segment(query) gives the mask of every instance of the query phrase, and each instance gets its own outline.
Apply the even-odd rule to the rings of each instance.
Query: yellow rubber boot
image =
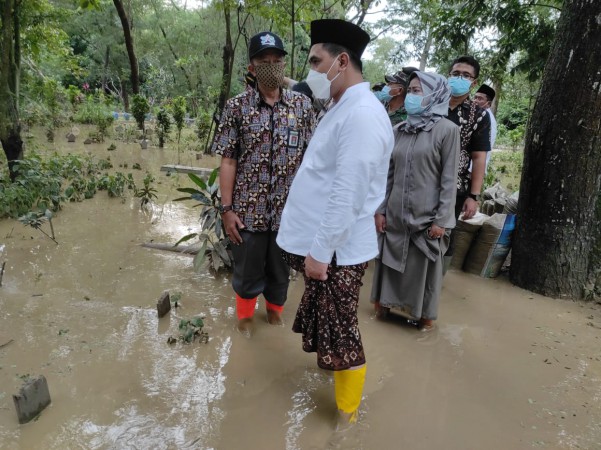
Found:
[[[362,395],[366,372],[366,364],[360,368],[356,369],[352,369],[334,372],[335,390],[335,396],[338,409],[345,420],[348,424],[352,424],[357,421],[358,411]]]

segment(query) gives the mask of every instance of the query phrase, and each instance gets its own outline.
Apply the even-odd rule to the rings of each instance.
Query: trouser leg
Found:
[[[282,251],[276,242],[277,232],[269,232],[269,237],[267,241],[267,248],[265,264],[265,286],[263,293],[266,300],[267,309],[281,312],[286,301],[289,282],[289,267],[284,260],[282,256]]]

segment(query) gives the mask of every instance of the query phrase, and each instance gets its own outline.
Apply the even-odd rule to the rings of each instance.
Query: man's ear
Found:
[[[347,70],[346,69],[350,63],[350,59],[348,54],[346,53],[342,53],[338,55],[339,65],[340,63],[339,68],[343,70]]]
[[[254,76],[256,77],[256,72],[253,64],[252,63],[248,63],[250,64],[247,66],[248,71]]]

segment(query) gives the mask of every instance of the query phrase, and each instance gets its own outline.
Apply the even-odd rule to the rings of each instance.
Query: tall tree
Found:
[[[20,11],[22,0],[0,0],[1,27],[0,38],[0,141],[6,155],[8,163],[10,177],[13,182],[17,175],[14,169],[16,160],[23,159],[23,142],[21,136],[21,126],[19,118],[20,73],[21,63]]]
[[[127,52],[130,64],[130,78],[132,87],[132,91],[135,95],[139,93],[140,80],[139,79],[139,70],[137,58],[135,53],[133,36],[132,31],[132,25],[130,20],[128,17],[122,0],[113,0],[116,9],[122,25]]]
[[[586,0],[565,0],[551,53],[545,67],[540,94],[536,103],[527,134],[524,163],[518,209],[518,223],[513,248],[511,279],[517,285],[548,296],[582,298],[601,290],[601,73],[601,2]]]

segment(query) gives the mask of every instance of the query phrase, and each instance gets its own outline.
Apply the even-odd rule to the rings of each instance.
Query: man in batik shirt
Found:
[[[314,110],[309,99],[301,94],[283,89],[286,51],[280,38],[271,32],[262,32],[252,37],[249,44],[249,71],[257,80],[256,88],[246,90],[226,103],[213,145],[213,151],[222,156],[220,169],[221,213],[226,233],[230,239],[234,263],[232,285],[235,292],[238,328],[247,338],[251,335],[257,295],[263,294],[266,301],[267,320],[270,324],[282,325],[281,314],[286,299],[289,280],[289,269],[284,261],[276,240],[281,215],[292,180],[300,164],[311,135],[315,120]]]

